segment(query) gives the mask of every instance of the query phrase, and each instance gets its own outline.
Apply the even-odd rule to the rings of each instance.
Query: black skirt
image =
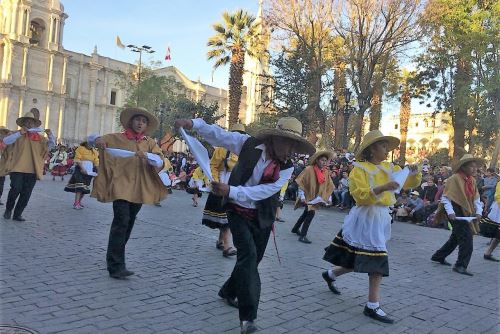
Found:
[[[354,247],[345,242],[342,237],[342,230],[340,230],[329,246],[325,248],[324,260],[333,264],[339,266],[349,269],[353,269],[354,272],[373,274],[379,274],[383,276],[389,276],[389,271],[388,254],[384,251],[373,251]]]
[[[480,234],[485,237],[491,238],[495,238],[500,239],[500,224],[499,224],[492,220],[487,217],[483,217],[481,220],[479,225],[480,229]]]
[[[203,213],[202,224],[210,228],[215,229],[223,229],[228,228],[228,223],[226,211],[225,207],[223,206],[223,202],[222,197],[210,193],[207,199],[205,207]]]
[[[82,173],[79,166],[76,166],[75,171],[63,191],[76,193],[77,192],[84,194],[89,194],[91,189],[90,188],[90,184],[93,177],[89,175]]]

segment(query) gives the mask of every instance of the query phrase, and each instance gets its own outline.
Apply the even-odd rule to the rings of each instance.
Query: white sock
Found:
[[[336,279],[336,277],[332,269],[329,269],[328,271],[328,275],[331,279],[335,281]]]
[[[386,316],[386,314],[380,307],[379,301],[374,303],[368,301],[366,305],[367,305],[367,307],[373,310],[377,309],[376,313],[380,316]]]

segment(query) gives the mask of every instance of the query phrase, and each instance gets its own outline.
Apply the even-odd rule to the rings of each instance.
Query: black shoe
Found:
[[[21,216],[15,216],[14,215],[13,220],[23,222],[27,220],[25,219]]]
[[[363,313],[363,314],[371,318],[385,323],[392,324],[394,323],[394,320],[388,317],[387,315],[383,316],[377,314],[378,307],[375,309],[370,309],[366,304]]]
[[[328,276],[328,271],[326,271],[322,273],[322,274],[323,279],[325,280],[330,290],[335,294],[340,295],[341,293],[334,285],[334,280],[330,278],[329,274]]]
[[[250,321],[240,322],[241,334],[245,334],[252,333],[256,332],[258,329],[254,322],[252,321]]]
[[[466,275],[469,276],[473,276],[473,274],[467,271],[466,268],[459,266],[454,266],[452,270],[460,274]]]
[[[112,273],[111,272],[109,273],[110,277],[117,279],[122,279],[135,274],[133,273],[135,272],[130,271],[126,269]]]
[[[487,260],[495,262],[500,262],[500,260],[496,258],[491,255],[488,255],[484,254],[483,257],[486,261]]]
[[[302,237],[299,237],[298,241],[308,244],[309,244],[313,243],[305,236],[300,236]]]
[[[219,290],[218,295],[220,297],[226,301],[228,305],[234,307],[234,308],[238,308],[238,302],[236,298],[233,298],[226,295],[225,294],[222,290]]]
[[[298,227],[297,229],[294,228],[290,231],[295,234],[300,235]]]
[[[11,219],[11,210],[6,210],[4,213],[3,217],[5,218],[3,219]]]
[[[431,261],[437,262],[443,265],[450,266],[452,265],[444,259],[440,259],[433,256],[431,259]]]

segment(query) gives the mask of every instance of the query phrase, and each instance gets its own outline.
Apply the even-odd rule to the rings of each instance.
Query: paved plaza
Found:
[[[24,215],[29,221],[22,223],[0,219],[1,251],[0,325],[16,325],[29,328],[39,333],[110,333],[239,333],[238,313],[217,297],[218,289],[228,276],[236,260],[224,258],[215,246],[217,232],[200,225],[202,207],[192,208],[190,195],[177,190],[165,200],[162,207],[143,206],[127,247],[127,265],[136,275],[127,280],[114,280],[106,272],[105,257],[108,234],[112,216],[111,204],[102,204],[86,197],[84,211],[72,210],[73,194],[63,192],[64,182],[48,180],[38,182]],[[257,323],[261,333],[489,333],[500,333],[499,302],[499,264],[483,260],[482,256],[488,240],[481,237],[474,237],[475,248],[469,268],[475,275],[470,277],[453,273],[451,269],[431,262],[429,257],[449,236],[449,231],[421,227],[404,223],[395,223],[389,247],[391,272],[382,285],[382,308],[397,320],[393,326],[378,323],[362,315],[363,306],[367,299],[367,278],[365,274],[347,274],[337,281],[343,295],[337,296],[329,291],[320,274],[330,265],[321,259],[325,248],[340,228],[344,214],[332,208],[318,212],[308,234],[313,243],[309,245],[298,242],[296,236],[289,231],[300,213],[287,203],[284,210],[285,223],[279,223],[276,228],[276,240],[281,258],[280,264],[271,238],[261,265],[262,294]],[[450,263],[456,259],[456,252],[449,259]],[[7,179],[4,199],[9,188]]]

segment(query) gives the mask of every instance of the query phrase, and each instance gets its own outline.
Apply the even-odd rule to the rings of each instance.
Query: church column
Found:
[[[12,17],[11,24],[11,34],[10,34],[13,39],[17,39],[18,31],[17,26],[18,28],[18,20],[19,12],[19,8],[17,3],[14,3],[12,6],[11,13]]]
[[[26,89],[21,89],[19,93],[19,104],[18,117],[22,117],[23,113],[23,106],[26,94]]]
[[[4,46],[4,57],[2,67],[2,73],[3,75],[0,81],[4,82],[8,82],[12,81],[11,72],[12,57],[13,51],[13,46],[10,42],[6,42]]]
[[[23,61],[21,79],[21,85],[26,86],[27,82],[27,73],[26,68],[27,70],[28,52],[28,47],[24,47],[23,50]]]
[[[82,94],[81,89],[83,73],[83,64],[81,61],[79,64],[78,82],[77,85],[77,94],[76,109],[76,113],[74,121],[75,136],[76,138],[80,138],[80,128],[78,127],[80,115],[81,103]]]
[[[63,64],[63,68],[61,80],[61,89],[60,94],[59,109],[58,120],[57,137],[61,139],[62,135],[63,116],[65,105],[65,95],[64,95],[66,91],[66,76],[68,60],[68,57],[64,57]]]
[[[95,114],[96,92],[97,83],[98,69],[94,66],[91,63],[90,68],[91,71],[90,76],[90,82],[89,101],[89,105],[87,117],[87,131],[86,135],[87,135],[93,132],[94,130],[92,126],[92,121]]]
[[[48,81],[47,91],[52,91],[53,89],[53,71],[54,57],[54,53],[51,53],[49,59],[49,66]]]
[[[9,108],[9,106],[10,88],[1,88],[0,86],[0,126],[7,126],[7,119]]]
[[[52,94],[49,92],[48,91],[46,95],[47,97],[47,102],[45,114],[45,121],[43,125],[46,129],[50,129],[50,117],[49,119],[51,109],[52,101]]]

